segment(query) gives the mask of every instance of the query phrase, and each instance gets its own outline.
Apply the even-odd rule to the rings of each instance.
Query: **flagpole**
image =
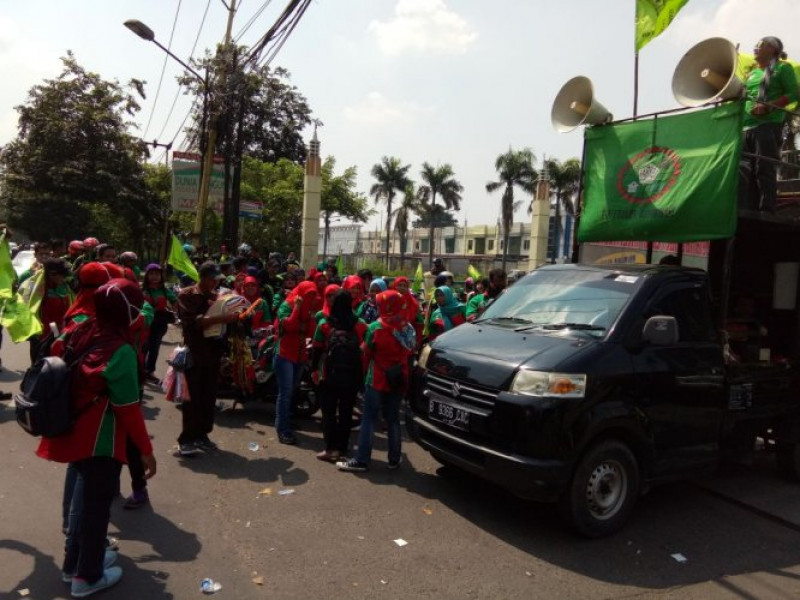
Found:
[[[635,50],[634,67],[634,81],[633,104],[633,113],[634,121],[638,114],[638,106],[639,84],[639,52]]]

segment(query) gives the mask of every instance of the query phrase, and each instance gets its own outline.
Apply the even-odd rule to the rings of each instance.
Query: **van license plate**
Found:
[[[464,431],[469,431],[470,412],[466,410],[456,407],[448,403],[439,401],[434,399],[429,399],[429,418],[436,421]]]

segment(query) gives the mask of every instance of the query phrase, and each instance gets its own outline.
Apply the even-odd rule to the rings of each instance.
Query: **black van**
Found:
[[[440,462],[465,469],[505,487],[521,497],[558,504],[565,518],[581,533],[592,538],[607,535],[622,526],[642,490],[651,484],[714,468],[726,450],[752,446],[757,434],[775,442],[783,469],[796,475],[800,424],[800,383],[796,369],[789,363],[732,361],[713,313],[709,274],[702,269],[646,265],[553,265],[536,270],[505,291],[478,320],[451,330],[422,350],[406,422],[411,436]]]

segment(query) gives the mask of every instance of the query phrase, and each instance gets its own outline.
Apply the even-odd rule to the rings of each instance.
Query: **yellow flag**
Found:
[[[635,47],[637,52],[653,39],[661,34],[670,24],[678,13],[689,0],[636,0]]]
[[[469,277],[471,277],[476,281],[481,278],[481,274],[473,265],[469,264],[468,267],[467,272]]]
[[[418,293],[421,288],[423,283],[424,277],[422,262],[420,261],[417,266],[412,284],[412,289],[414,293]]]
[[[194,281],[199,281],[199,276],[196,268],[185,251],[179,239],[173,234],[169,255],[167,262],[175,268]]]
[[[0,323],[5,328],[14,343],[18,343],[42,332],[42,326],[20,294],[14,291],[13,286],[16,280],[16,275],[13,268],[8,241],[4,233],[0,238]]]

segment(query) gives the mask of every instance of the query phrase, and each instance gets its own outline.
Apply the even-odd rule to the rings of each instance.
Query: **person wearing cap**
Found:
[[[182,430],[178,440],[180,456],[193,456],[202,452],[216,449],[216,445],[207,437],[213,429],[217,389],[222,356],[224,351],[223,340],[204,336],[204,330],[217,324],[236,322],[239,317],[235,313],[216,316],[206,316],[207,311],[217,298],[216,290],[221,273],[214,262],[205,262],[198,269],[199,280],[196,284],[183,289],[178,296],[178,313],[182,324],[184,343],[191,355],[191,366],[185,370],[190,401],[183,404],[182,419]]]
[[[754,51],[756,66],[748,75],[745,82],[745,112],[743,124],[744,136],[742,152],[757,156],[745,158],[742,170],[744,179],[740,187],[745,206],[753,204],[749,201],[754,185],[757,190],[758,208],[763,211],[774,212],[776,208],[777,190],[775,161],[779,160],[783,125],[787,114],[781,109],[798,100],[798,83],[792,66],[785,61],[782,42],[774,36],[766,36],[756,44]]]

